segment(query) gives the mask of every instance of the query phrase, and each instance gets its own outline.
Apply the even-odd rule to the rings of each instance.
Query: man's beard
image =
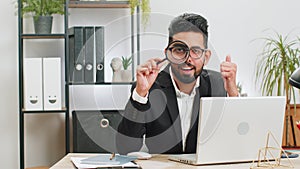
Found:
[[[171,64],[172,72],[177,79],[183,83],[188,84],[194,82],[200,75],[203,69],[204,64],[199,71],[195,71],[195,72],[193,76],[187,75],[181,75],[179,71],[183,65],[187,65],[191,67],[192,67],[192,69],[196,70],[196,67],[193,65],[189,63],[184,63],[179,65]],[[177,69],[175,69],[175,66],[177,66]]]

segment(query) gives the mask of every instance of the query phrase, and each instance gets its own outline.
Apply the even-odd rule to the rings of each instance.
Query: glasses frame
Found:
[[[206,51],[208,51],[208,49],[204,49],[200,47],[197,46],[197,49],[200,49],[202,52],[201,56],[197,57],[192,56],[190,53],[191,50],[194,50],[192,49],[196,47],[190,47],[185,43],[184,42],[179,40],[175,40],[170,43],[169,44],[166,49],[165,53],[166,57],[171,63],[180,64],[185,63],[187,61],[188,57],[190,57],[194,59],[201,59]],[[173,58],[173,60],[182,60],[182,62],[172,62],[171,59],[168,58],[168,53],[167,55],[168,49],[172,54],[172,51],[170,51],[174,48],[170,47],[170,46],[175,43],[180,43],[184,46],[182,47],[186,47],[185,54],[184,58],[183,59],[179,59]]]

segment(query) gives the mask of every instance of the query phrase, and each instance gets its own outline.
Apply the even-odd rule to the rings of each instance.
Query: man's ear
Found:
[[[204,57],[205,61],[204,65],[207,65],[210,59],[211,55],[211,50],[207,50],[204,54],[205,59]]]

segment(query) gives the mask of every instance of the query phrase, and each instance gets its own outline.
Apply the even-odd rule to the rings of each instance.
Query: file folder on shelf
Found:
[[[96,56],[96,83],[103,83],[104,81],[104,47],[104,27],[102,26],[96,26],[95,29],[95,38]]]
[[[57,57],[52,57],[54,58],[43,58],[43,84],[44,110],[61,110],[62,106],[61,87],[61,58]]]
[[[104,26],[87,26],[85,27],[75,27],[69,28],[69,78],[70,82],[75,83],[103,83],[104,81]]]
[[[84,40],[84,28],[82,27],[71,27],[73,28],[69,28],[68,32],[69,38],[69,78],[70,82],[77,83],[84,83],[84,61],[85,57]]]
[[[85,27],[85,32],[84,30],[85,36],[84,44],[85,48],[85,64],[84,75],[84,79],[85,83],[95,83],[95,69],[94,52],[95,42],[94,33],[95,31],[94,27]]]
[[[24,109],[27,110],[43,110],[43,105],[42,78],[42,58],[25,58],[24,61]]]

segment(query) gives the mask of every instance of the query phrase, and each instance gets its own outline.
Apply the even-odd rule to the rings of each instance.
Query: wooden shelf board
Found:
[[[65,38],[65,35],[63,34],[22,34],[22,38],[25,39],[61,39]]]
[[[72,86],[80,85],[84,85],[82,86],[87,85],[131,85],[134,83],[132,82],[108,82],[94,83],[79,83],[69,82],[68,85],[74,85]]]
[[[70,1],[69,4],[69,8],[129,8],[130,6],[128,2],[126,1]]]
[[[61,108],[63,109],[57,110],[25,110],[23,107],[22,112],[25,113],[35,113],[39,114],[48,113],[65,113],[66,111],[66,107]]]

